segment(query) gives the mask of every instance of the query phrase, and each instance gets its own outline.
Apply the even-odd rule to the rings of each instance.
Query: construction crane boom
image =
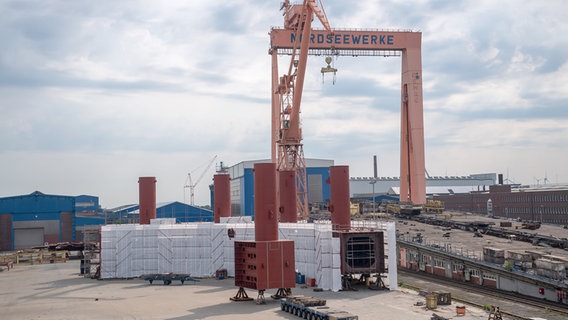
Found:
[[[217,155],[215,155],[210,161],[207,166],[205,170],[201,173],[195,182],[193,182],[192,178],[191,173],[188,173],[188,178],[186,184],[183,188],[189,188],[190,190],[190,203],[191,205],[195,205],[195,199],[194,201],[195,192],[195,188],[197,185],[208,171],[211,167],[217,157]]]
[[[328,21],[327,16],[324,10],[323,4],[322,4],[321,0],[319,0],[320,5],[318,6],[315,1],[308,1],[308,4],[311,8],[322,24],[325,29],[329,32],[332,32],[331,27]]]

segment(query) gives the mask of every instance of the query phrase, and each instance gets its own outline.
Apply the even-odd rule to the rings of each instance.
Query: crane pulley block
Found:
[[[337,68],[334,68],[328,65],[327,67],[323,67],[322,66],[321,71],[322,75],[324,73],[332,73],[336,74],[338,70]]]

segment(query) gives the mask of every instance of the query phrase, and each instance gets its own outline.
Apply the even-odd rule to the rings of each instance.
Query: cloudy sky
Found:
[[[227,165],[270,157],[270,84],[269,29],[283,24],[278,1],[50,1],[0,0],[0,197],[27,194],[37,190],[50,194],[99,196],[103,208],[138,202],[138,176],[157,176],[157,201],[190,201],[185,184],[189,172],[196,179],[215,155]],[[512,181],[525,184],[568,183],[568,19],[568,2],[561,0],[470,0],[456,1],[434,0],[373,0],[353,1],[327,0],[323,2],[332,28],[409,29],[422,31],[426,168],[431,175],[466,175],[474,173],[502,173]],[[302,107],[305,157],[333,159],[335,163],[349,165],[351,176],[372,176],[372,155],[378,155],[380,176],[399,176],[400,86],[400,58],[340,57],[334,62],[339,71],[334,85],[330,75],[322,81],[320,69],[324,64],[323,57],[310,57]],[[211,167],[196,188],[196,204],[209,204],[208,188],[214,171]],[[289,59],[280,57],[282,71]]]

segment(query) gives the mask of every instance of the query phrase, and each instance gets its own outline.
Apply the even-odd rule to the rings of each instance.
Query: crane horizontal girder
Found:
[[[312,29],[309,38],[310,38],[309,49],[322,49],[347,50],[405,50],[411,48],[421,48],[421,32],[416,31],[386,30],[348,29],[343,30],[339,29],[334,29],[332,35],[326,30],[316,29]],[[294,48],[294,44],[297,36],[292,30],[275,27],[270,30],[271,46],[272,49],[287,49]]]
[[[308,55],[315,56],[323,56],[327,57],[332,56],[350,56],[354,57],[361,56],[367,56],[390,57],[401,57],[401,50],[369,50],[347,49],[339,49],[331,48],[329,49],[308,49]],[[281,49],[277,50],[277,55],[292,55],[293,49],[289,48],[290,49]]]

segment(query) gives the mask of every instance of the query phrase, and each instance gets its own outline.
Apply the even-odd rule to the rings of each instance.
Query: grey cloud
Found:
[[[269,28],[283,23],[277,2],[254,0],[250,2],[108,2],[0,1],[0,36],[3,40],[3,49],[0,53],[0,110],[0,151],[5,155],[13,150],[57,152],[65,155],[69,151],[111,153],[117,150],[147,151],[165,157],[176,152],[228,152],[237,162],[250,155],[269,156],[270,58],[267,54]],[[523,6],[534,2],[521,0],[513,7],[488,1],[391,1],[382,2],[353,27],[417,28],[423,31],[424,99],[427,119],[442,107],[450,128],[458,127],[475,135],[475,123],[509,121],[528,123],[536,119],[543,123],[557,121],[564,123],[568,117],[565,97],[550,97],[542,88],[566,86],[561,82],[530,86],[529,78],[537,76],[544,81],[566,64],[567,41],[561,36],[567,28],[562,15],[566,6],[562,1],[543,2],[534,16],[524,12]],[[330,102],[334,107],[316,114],[304,114],[305,155],[333,158],[347,154],[352,158],[366,157],[370,149],[393,150],[398,148],[400,136],[396,129],[378,136],[362,130],[318,136],[318,125],[328,127],[330,121],[353,124],[362,115],[351,110],[332,111],[352,100],[361,99],[361,109],[377,117],[371,125],[382,126],[381,112],[399,114],[400,90],[398,84],[389,87],[376,79],[383,74],[400,72],[399,57],[382,66],[366,57],[340,60],[336,86],[330,85],[328,76],[322,89],[304,88],[311,103]],[[160,123],[131,109],[120,111],[120,103],[135,95],[137,103],[144,104],[145,93],[153,96],[148,103],[186,103],[200,112],[199,117],[189,113],[160,119]],[[447,101],[467,101],[477,94],[487,97],[498,92],[490,88],[485,91],[483,84],[505,81],[513,91],[506,94],[526,103],[523,107],[491,105],[491,99],[468,102],[477,106],[452,108]],[[331,0],[324,3],[333,27],[351,27],[333,23],[344,21],[369,7],[368,3]],[[507,74],[518,51],[540,63],[536,70]],[[562,135],[562,128],[538,128],[538,121],[527,137],[521,131],[513,143],[535,143],[530,134]],[[427,139],[427,146],[453,144],[459,138],[444,134]],[[80,57],[88,62],[81,66],[95,74],[84,74],[74,67]],[[486,50],[493,47],[500,52],[490,59]],[[94,113],[97,104],[108,111],[102,115]],[[143,52],[145,41],[155,47]],[[426,126],[425,133],[438,131]],[[547,24],[546,17],[558,22]],[[310,67],[322,63],[309,61]],[[110,96],[121,98],[116,104]],[[107,98],[97,100],[97,93]],[[448,163],[456,159],[448,155]],[[319,69],[312,72],[319,77]]]
[[[186,88],[176,84],[143,79],[137,80],[122,81],[109,79],[105,80],[93,80],[67,74],[62,72],[37,69],[19,68],[15,69],[3,67],[0,77],[0,85],[7,87],[55,87],[78,88],[86,88],[115,91],[117,90],[138,91],[142,90],[159,91],[178,91],[187,90]]]

